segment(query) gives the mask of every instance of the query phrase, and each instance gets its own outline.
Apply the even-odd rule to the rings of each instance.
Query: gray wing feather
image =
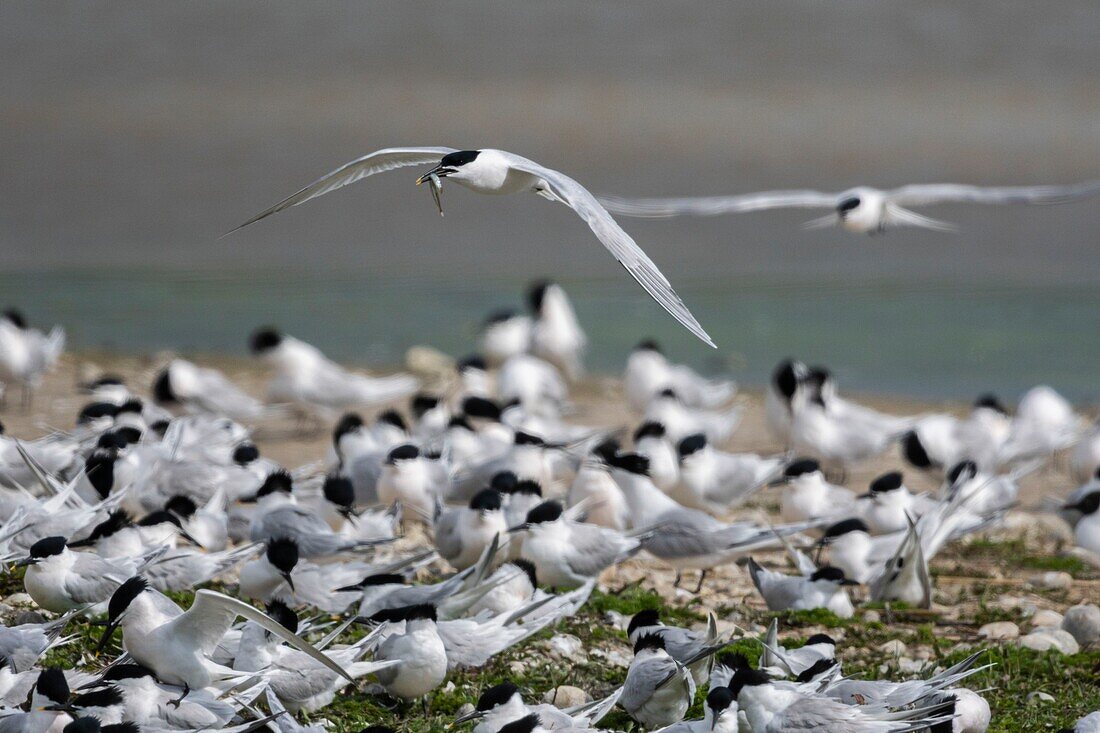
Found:
[[[836,203],[838,195],[811,190],[782,190],[727,196],[660,198],[640,198],[636,199],[610,196],[603,196],[598,199],[611,213],[640,218],[667,218],[684,215],[703,216],[712,216],[733,213],[742,213],[777,208],[832,208]]]
[[[325,175],[275,205],[253,217],[226,234],[229,234],[268,216],[312,199],[370,176],[399,168],[436,162],[445,155],[456,151],[452,148],[442,147],[404,147],[378,150],[352,161]]]
[[[516,155],[504,152],[513,168],[529,173],[542,179],[552,194],[563,203],[571,208],[588,224],[595,235],[636,281],[668,312],[696,336],[712,347],[716,345],[672,288],[670,283],[646,254],[620,226],[587,189],[566,175]]]
[[[1100,181],[1089,181],[1077,184],[1061,186],[1057,185],[1010,187],[983,187],[960,184],[919,184],[904,186],[889,192],[888,197],[894,202],[904,205],[926,205],[951,201],[988,204],[1047,204],[1060,203],[1100,194]]]
[[[623,688],[623,692],[618,703],[629,712],[636,711],[647,702],[661,683],[677,671],[677,664],[670,658],[654,658],[630,667]]]
[[[453,509],[444,509],[437,521],[434,530],[434,537],[436,549],[443,558],[449,560],[459,555],[462,550],[462,544],[457,528],[460,510]]]
[[[630,555],[639,548],[638,542],[627,539],[619,532],[594,525],[574,523],[571,528],[571,546],[573,551],[567,558],[568,565],[574,573],[584,576],[595,576],[607,567]]]

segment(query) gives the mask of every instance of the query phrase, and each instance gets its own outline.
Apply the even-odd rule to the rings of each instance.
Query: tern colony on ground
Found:
[[[495,312],[482,327],[475,354],[455,360],[421,354],[422,373],[377,377],[344,368],[304,341],[269,326],[254,333],[249,346],[273,373],[267,400],[248,394],[220,371],[176,357],[148,376],[149,392],[107,374],[80,386],[86,397],[71,428],[41,437],[0,437],[0,560],[23,569],[22,587],[44,616],[0,630],[0,731],[324,730],[297,717],[322,713],[348,685],[370,682],[368,694],[426,705],[455,669],[479,669],[496,655],[577,613],[605,573],[634,557],[697,575],[696,593],[714,568],[743,563],[768,610],[824,608],[847,618],[861,598],[929,606],[934,592],[927,562],[949,542],[997,525],[1017,497],[1019,479],[1067,449],[1085,484],[1052,507],[1073,526],[1081,552],[1100,553],[1098,435],[1051,389],[1039,386],[1022,397],[1013,415],[992,395],[979,398],[969,415],[888,416],[842,396],[829,369],[789,359],[777,366],[764,401],[777,452],[768,456],[723,449],[742,416],[736,385],[668,361],[655,341],[642,342],[627,358],[621,400],[636,420],[629,430],[581,423],[568,399],[583,370],[584,333],[561,286],[541,281],[527,295],[528,312]],[[980,654],[920,680],[871,682],[844,677],[833,639],[819,634],[797,649],[781,647],[776,626],[758,641],[759,659],[727,654],[714,616],[703,630],[666,625],[656,611],[643,611],[625,628],[635,654],[619,686],[588,704],[566,709],[526,702],[516,684],[485,687],[472,709],[459,717],[479,732],[590,729],[618,706],[645,730],[768,733],[826,727],[847,731],[984,731],[990,720],[987,702],[962,684],[980,667]],[[331,448],[314,463],[286,468],[263,456],[250,436],[257,422],[296,417],[331,425]],[[941,483],[936,492],[913,492],[901,470],[878,476],[862,493],[842,485],[849,468],[888,452]],[[51,650],[80,640],[82,628],[99,636],[98,649],[84,648],[79,669],[48,664]],[[777,490],[780,516],[767,522],[737,514],[747,500]],[[698,689],[707,689],[703,719],[684,720]],[[763,561],[762,551],[780,549],[794,571]],[[207,585],[182,606],[168,594]]]

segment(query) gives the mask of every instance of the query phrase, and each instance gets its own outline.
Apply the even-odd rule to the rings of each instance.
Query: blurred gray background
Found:
[[[64,319],[79,346],[239,348],[256,319],[323,331],[322,345],[348,358],[392,359],[408,344],[428,340],[463,349],[484,308],[514,300],[528,277],[550,274],[572,286],[595,340],[595,363],[615,369],[630,344],[653,331],[671,340],[679,358],[719,368],[730,361],[700,350],[631,284],[573,214],[539,199],[478,197],[451,185],[445,190],[446,219],[436,217],[427,190],[414,188],[416,169],[387,174],[282,214],[220,241],[218,235],[346,160],[391,144],[507,148],[567,172],[597,192],[646,195],[735,193],[764,189],[954,181],[981,184],[1062,183],[1100,177],[1100,6],[1094,0],[1036,3],[1031,0],[769,0],[708,4],[644,0],[632,2],[486,2],[298,3],[5,2],[0,9],[0,161],[0,287],[36,320]],[[1042,208],[938,207],[927,212],[960,224],[961,235],[901,231],[877,239],[799,228],[807,212],[772,212],[711,219],[624,222],[750,379],[761,379],[775,359],[791,353],[830,359],[841,372],[876,388],[963,393],[988,381],[1011,389],[1045,379],[1042,368],[1065,370],[1070,391],[1090,395],[1097,361],[1100,201]],[[913,383],[916,353],[936,354],[934,365],[959,372],[943,382]],[[969,353],[989,329],[1001,329],[995,348]],[[883,365],[902,333],[913,354]],[[1004,372],[1024,356],[1029,372]],[[416,301],[424,320],[404,321]]]

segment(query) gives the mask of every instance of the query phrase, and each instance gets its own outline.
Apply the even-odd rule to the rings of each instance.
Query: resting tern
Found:
[[[623,692],[618,702],[634,720],[650,729],[673,724],[683,719],[694,698],[696,686],[688,666],[714,654],[722,645],[714,645],[702,648],[682,663],[673,658],[666,650],[664,638],[657,634],[647,634],[639,637],[634,646],[634,656],[623,684]]]
[[[794,461],[787,465],[779,482],[784,486],[780,499],[780,517],[786,522],[846,517],[852,515],[856,506],[856,496],[854,491],[828,483],[819,464],[815,459],[803,458]]]
[[[808,375],[808,368],[804,363],[791,359],[786,359],[777,365],[768,384],[765,395],[765,413],[769,430],[783,445],[788,450],[791,446],[792,400],[800,384]]]
[[[665,218],[683,215],[709,216],[781,208],[833,209],[835,213],[807,222],[807,228],[819,228],[836,224],[852,232],[874,234],[901,227],[918,227],[941,231],[955,231],[953,225],[918,214],[906,207],[953,203],[994,204],[1057,204],[1093,196],[1100,193],[1100,180],[1070,185],[987,187],[951,183],[929,184],[911,184],[895,189],[883,190],[862,186],[835,193],[806,190],[772,191],[740,195],[686,198],[632,199],[601,196],[600,201],[613,214],[649,218]]]
[[[854,608],[845,586],[858,585],[857,581],[846,578],[842,569],[834,567],[825,567],[803,576],[790,576],[763,568],[750,557],[748,563],[749,571],[755,586],[771,611],[827,609],[841,618],[851,618],[854,614]]]
[[[711,446],[705,434],[700,433],[684,437],[678,445],[680,464],[680,480],[676,491],[671,495],[687,506],[720,514],[743,503],[759,489],[778,475],[783,468],[784,459],[780,457],[763,457],[752,454],[735,454],[722,451]]]
[[[159,404],[166,406],[178,405],[188,410],[228,416],[240,420],[253,420],[263,415],[267,408],[263,403],[240,389],[218,370],[202,367],[183,359],[174,359],[156,375],[152,389],[153,396]]]
[[[114,664],[105,670],[94,686],[115,688],[122,697],[122,719],[140,724],[159,723],[167,727],[189,729],[225,725],[236,715],[237,709],[232,705],[218,699],[206,690],[193,690],[177,705],[182,688],[158,682],[152,670],[141,665],[130,663]]]
[[[489,487],[475,494],[466,507],[456,507],[444,508],[440,502],[436,504],[433,521],[433,535],[435,547],[441,556],[457,570],[461,571],[477,563],[485,549],[494,539],[506,534],[508,528],[502,508],[502,494]]]
[[[307,414],[335,417],[336,411],[358,406],[374,406],[405,398],[417,390],[419,384],[415,378],[403,374],[375,378],[349,371],[329,359],[316,347],[271,328],[262,328],[252,335],[250,345],[252,352],[272,365],[276,374],[269,387],[269,398],[276,403],[284,402],[295,405]]]
[[[676,489],[680,480],[680,457],[676,446],[669,438],[664,426],[658,422],[645,422],[636,429],[633,435],[633,451],[647,458],[649,462],[648,470],[650,479],[662,491],[671,495]]]
[[[1100,491],[1095,491],[1087,494],[1075,504],[1066,506],[1065,509],[1079,511],[1083,517],[1077,522],[1074,528],[1074,534],[1077,546],[1096,554],[1100,555]]]
[[[431,605],[423,604],[390,609],[376,613],[370,618],[377,622],[392,625],[393,629],[383,628],[385,637],[375,650],[374,657],[376,661],[399,661],[399,665],[377,672],[378,679],[389,695],[405,700],[412,700],[426,695],[442,684],[448,672],[448,654],[436,625],[436,609]]]
[[[63,711],[69,702],[70,690],[64,672],[58,668],[46,668],[41,671],[31,693],[29,712],[17,712],[4,716],[0,716],[0,733],[61,733],[72,720],[71,716]]]
[[[658,609],[648,609],[636,613],[628,624],[627,633],[630,643],[635,644],[645,635],[655,635],[661,637],[666,652],[680,664],[688,665],[688,660],[696,658],[700,652],[718,641],[716,622],[713,615],[709,616],[706,631],[700,631],[665,625],[660,619]],[[692,663],[689,669],[697,686],[702,684],[708,679],[711,666],[711,657],[705,656]]]
[[[509,532],[524,532],[521,557],[534,565],[539,579],[545,586],[563,589],[574,589],[597,577],[605,569],[635,555],[642,547],[639,539],[612,529],[575,521],[565,516],[561,504],[555,501],[547,501],[537,506],[528,513],[523,524],[510,528]]]
[[[479,337],[479,348],[486,360],[494,366],[498,366],[513,356],[525,353],[530,349],[533,324],[530,316],[514,309],[503,309],[492,312],[481,325]],[[483,362],[480,371],[485,371]],[[459,366],[460,373],[464,365]]]
[[[185,691],[206,687],[219,677],[233,676],[229,670],[211,661],[209,657],[237,617],[242,616],[285,640],[334,672],[353,682],[348,673],[305,641],[250,605],[211,590],[201,589],[197,591],[191,607],[185,612],[164,595],[150,588],[147,581],[140,576],[134,576],[118,587],[108,603],[108,623],[100,643],[100,648],[105,646],[116,628],[122,627],[124,648],[136,662],[151,668],[161,681],[183,686]]]
[[[693,408],[714,409],[728,402],[736,394],[737,386],[735,382],[703,377],[687,366],[669,362],[656,341],[648,338],[635,346],[627,360],[623,380],[623,388],[629,404],[638,413],[644,412],[653,398],[665,389],[672,389],[678,394],[685,405]]]
[[[39,606],[54,613],[61,613],[106,601],[127,578],[134,569],[132,560],[128,566],[110,561],[92,553],[71,551],[63,537],[46,537],[31,546],[29,556],[16,564],[28,566],[23,581],[27,592]]]
[[[707,439],[715,443],[724,443],[740,424],[743,416],[743,407],[738,404],[726,409],[712,410],[701,408],[691,408],[684,404],[675,389],[667,388],[658,393],[650,402],[645,411],[644,421],[658,423],[664,426],[668,439],[676,443],[690,435],[701,433],[705,434]]]
[[[677,570],[677,587],[683,570],[698,569],[701,575],[695,592],[700,590],[708,571],[718,565],[731,562],[755,549],[770,546],[779,541],[779,536],[801,531],[813,527],[814,522],[768,528],[745,522],[724,523],[702,511],[685,507],[663,493],[648,479],[648,459],[636,454],[620,454],[608,457],[613,476],[622,489],[631,513],[633,526],[653,528],[643,540],[643,548],[649,553],[667,562]]]
[[[273,214],[375,174],[404,167],[434,163],[438,164],[417,179],[417,185],[428,180],[441,215],[440,195],[443,179],[448,178],[476,192],[486,194],[507,194],[521,192],[533,192],[547,199],[565,204],[586,222],[596,236],[628,272],[657,302],[690,331],[710,346],[715,345],[652,261],[585,188],[568,176],[510,152],[490,149],[476,150],[457,150],[445,147],[408,147],[381,149],[347,163],[237,227],[234,231]]]
[[[552,730],[579,728],[594,728],[611,710],[621,695],[622,687],[618,688],[607,697],[573,708],[563,710],[546,703],[531,705],[525,704],[519,689],[513,682],[506,680],[482,692],[473,711],[454,720],[455,725],[474,720],[478,720],[472,733],[498,733],[504,726],[533,714],[538,716],[541,725]]]
[[[935,508],[937,502],[924,495],[913,495],[905,485],[902,473],[894,471],[879,476],[870,483],[868,492],[859,497],[856,506],[857,513],[867,524],[873,534],[884,534],[901,531],[907,527],[910,518],[914,519]]]
[[[798,677],[822,662],[836,664],[836,641],[825,634],[815,634],[809,637],[803,646],[792,649],[787,649],[780,645],[778,638],[778,621],[773,618],[767,633],[760,659],[760,668],[785,676]]]

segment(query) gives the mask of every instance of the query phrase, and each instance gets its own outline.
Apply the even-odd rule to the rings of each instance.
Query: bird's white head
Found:
[[[882,230],[885,217],[885,195],[879,190],[863,187],[847,190],[839,196],[836,207],[837,216],[841,225],[848,230],[860,233],[874,233]]]

